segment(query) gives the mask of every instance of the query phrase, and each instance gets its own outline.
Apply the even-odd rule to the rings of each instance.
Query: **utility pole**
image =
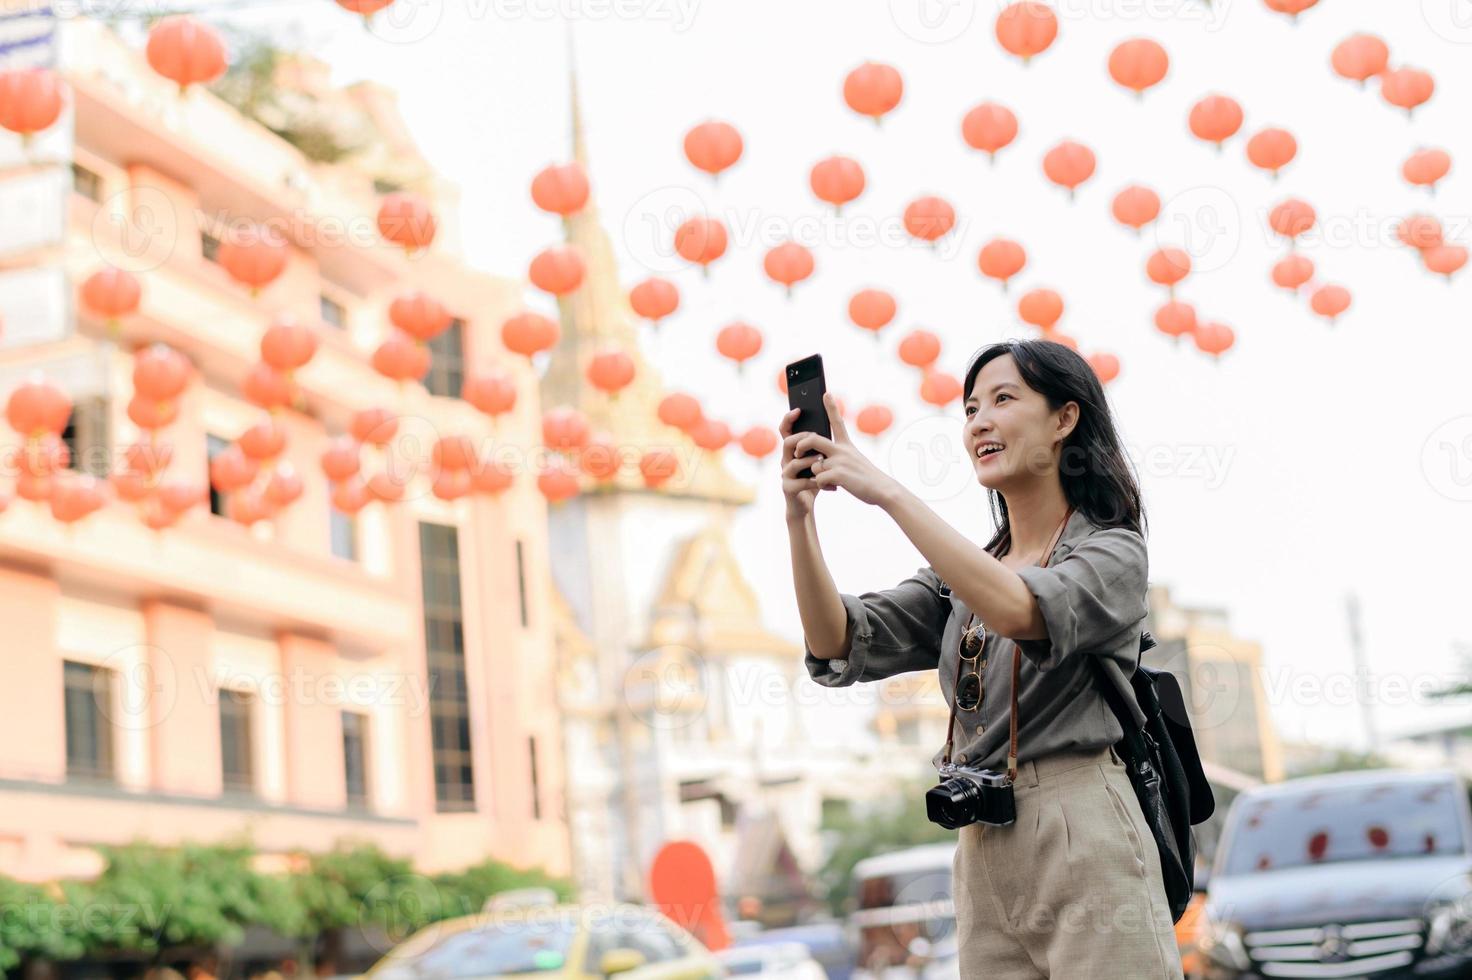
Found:
[[[1367,745],[1366,752],[1375,752],[1379,747],[1379,740],[1374,719],[1373,705],[1366,686],[1361,688],[1361,681],[1368,681],[1369,675],[1361,625],[1360,606],[1357,596],[1353,592],[1346,594],[1346,608],[1355,673],[1355,684],[1356,698],[1360,705],[1364,735]]]

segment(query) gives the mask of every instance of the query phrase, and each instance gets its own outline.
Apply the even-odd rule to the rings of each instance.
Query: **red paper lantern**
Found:
[[[1021,319],[1025,322],[1046,331],[1054,328],[1064,311],[1064,303],[1062,297],[1055,291],[1043,288],[1030,291],[1022,296],[1018,304],[1018,312]]]
[[[577,289],[583,282],[586,271],[586,263],[580,249],[573,245],[559,245],[547,248],[534,257],[529,267],[529,279],[536,287],[555,296],[563,296]]]
[[[857,161],[843,156],[830,156],[814,165],[810,174],[810,185],[814,193],[821,201],[833,205],[836,211],[840,211],[843,205],[856,199],[864,190],[866,181],[863,169]]]
[[[1331,56],[1331,64],[1335,72],[1343,77],[1358,82],[1362,87],[1369,78],[1384,72],[1388,66],[1389,48],[1383,40],[1372,35],[1358,34],[1347,39],[1336,46]]]
[[[717,420],[704,418],[691,429],[689,435],[698,447],[711,452],[719,451],[732,441],[733,435],[728,425],[724,422]]]
[[[586,417],[576,409],[564,406],[551,409],[544,413],[542,423],[543,442],[547,448],[560,451],[573,451],[586,445],[590,437],[590,428]]]
[[[1171,289],[1188,275],[1192,266],[1190,256],[1179,248],[1163,248],[1153,253],[1147,261],[1146,268],[1147,276],[1155,283],[1166,286]]]
[[[792,242],[786,242],[775,247],[768,251],[764,259],[763,268],[770,279],[785,286],[787,296],[791,298],[793,285],[811,276],[814,269],[814,259],[811,251],[799,244]]]
[[[1272,278],[1275,284],[1291,291],[1296,291],[1313,277],[1315,266],[1311,260],[1299,254],[1295,254],[1284,258],[1274,265],[1272,272]]]
[[[355,413],[350,424],[350,430],[352,437],[361,443],[382,446],[388,445],[397,433],[398,425],[398,418],[387,409],[379,407],[360,410]]]
[[[1257,133],[1248,141],[1247,154],[1250,162],[1261,169],[1270,171],[1276,179],[1280,170],[1293,160],[1297,153],[1297,143],[1292,134],[1283,129],[1271,128]]]
[[[908,233],[918,239],[932,244],[949,232],[955,225],[955,211],[949,203],[939,197],[925,196],[914,200],[906,207],[903,217],[904,225]]]
[[[1149,39],[1132,39],[1119,44],[1112,52],[1108,61],[1108,69],[1111,76],[1118,84],[1133,91],[1139,96],[1163,80],[1169,68],[1169,56],[1161,44]]]
[[[111,267],[105,267],[95,272],[84,281],[80,292],[82,303],[90,310],[108,321],[109,325],[115,327],[120,319],[137,312],[141,301],[141,286],[137,278],[129,272]]]
[[[700,422],[703,417],[703,412],[699,402],[692,396],[682,393],[672,393],[662,399],[657,410],[657,416],[661,422],[687,432]]]
[[[64,109],[64,85],[55,71],[47,68],[30,68],[0,72],[0,127],[17,134],[27,140],[55,124]]]
[[[1054,147],[1044,156],[1043,167],[1046,176],[1054,183],[1067,189],[1071,201],[1075,196],[1077,187],[1093,175],[1096,168],[1096,157],[1089,148],[1074,141],[1064,140]]]
[[[674,312],[678,308],[680,298],[678,288],[668,280],[657,277],[651,277],[634,286],[629,295],[631,308],[639,316],[650,320],[657,324],[660,320]]]
[[[69,474],[52,480],[49,502],[51,513],[56,520],[68,524],[76,523],[102,508],[106,500],[101,482],[89,474]]]
[[[1316,213],[1314,208],[1302,200],[1290,198],[1275,206],[1269,215],[1269,226],[1278,234],[1292,241],[1313,229],[1316,223]]]
[[[898,355],[904,363],[923,370],[928,368],[940,357],[941,345],[939,338],[931,332],[917,329],[908,334],[901,342],[898,349]]]
[[[260,344],[262,361],[278,372],[289,373],[307,364],[317,352],[318,339],[315,331],[288,316],[279,316],[263,333]]]
[[[210,482],[220,493],[231,493],[250,484],[259,472],[260,465],[258,461],[246,455],[238,444],[232,444],[220,452],[209,463]]]
[[[1189,127],[1194,136],[1204,141],[1214,143],[1220,152],[1223,143],[1239,131],[1244,121],[1244,113],[1239,103],[1227,96],[1213,95],[1196,102],[1189,115]]]
[[[1386,102],[1406,110],[1409,117],[1413,116],[1414,110],[1432,97],[1435,87],[1434,78],[1428,73],[1410,67],[1386,71],[1381,77],[1381,93]]]
[[[1310,299],[1311,309],[1317,314],[1330,320],[1331,324],[1335,322],[1338,316],[1351,306],[1351,295],[1349,291],[1341,286],[1330,284],[1322,286],[1314,292]]]
[[[517,392],[515,380],[509,373],[496,371],[467,374],[462,384],[461,398],[479,411],[493,418],[511,411],[516,404]]]
[[[150,31],[146,47],[146,57],[151,67],[160,75],[177,83],[182,91],[194,84],[209,83],[223,76],[228,66],[224,41],[220,34],[211,27],[189,16],[169,16],[158,22]]]
[[[576,496],[580,490],[577,476],[563,464],[554,463],[539,473],[536,482],[538,489],[549,503],[556,504]]]
[[[621,466],[621,461],[618,449],[606,433],[601,433],[589,439],[589,444],[578,452],[578,465],[582,472],[600,483],[612,480],[617,474]]]
[[[171,424],[178,418],[180,404],[176,401],[156,401],[141,395],[135,395],[129,402],[126,411],[128,418],[139,428],[150,431],[155,431]]]
[[[1173,338],[1178,342],[1181,336],[1193,333],[1197,325],[1197,315],[1194,307],[1187,303],[1176,301],[1172,301],[1163,305],[1157,310],[1154,320],[1157,329],[1162,333]]]
[[[1468,260],[1468,249],[1458,245],[1440,245],[1421,251],[1423,264],[1431,272],[1446,276],[1450,283],[1454,274],[1464,267]]]
[[[290,505],[300,498],[304,490],[304,485],[301,477],[290,463],[281,462],[274,469],[265,487],[264,494],[269,503],[275,508],[282,508]]]
[[[843,88],[844,100],[854,112],[872,118],[877,123],[898,105],[903,95],[903,82],[900,73],[892,66],[874,62],[867,62],[852,70],[846,77]]]
[[[1414,153],[1403,163],[1402,174],[1406,180],[1414,185],[1427,187],[1434,190],[1437,183],[1449,173],[1452,165],[1451,157],[1447,152],[1437,149],[1425,149]]]
[[[1000,12],[995,23],[995,33],[999,42],[1007,52],[1022,59],[1025,64],[1029,63],[1031,58],[1047,50],[1058,34],[1058,20],[1051,8],[1041,2],[1018,2],[1010,5]]]
[[[735,362],[740,368],[748,360],[760,352],[763,342],[763,336],[758,328],[739,321],[727,325],[718,332],[716,343],[718,352],[723,356]]]
[[[377,215],[377,225],[382,239],[403,248],[408,254],[429,247],[436,237],[437,222],[427,203],[420,197],[407,193],[395,193],[384,196]]]
[[[702,271],[708,274],[708,266],[725,253],[728,241],[727,232],[723,223],[716,218],[692,217],[680,225],[675,234],[674,243],[676,251],[681,257],[702,267]]]
[[[431,482],[431,493],[441,500],[452,501],[468,495],[473,489],[473,483],[471,473],[467,470],[443,470],[437,473]]]
[[[588,177],[582,165],[576,161],[561,165],[551,165],[545,168],[534,177],[531,186],[531,196],[536,206],[547,212],[566,217],[579,211],[586,205],[590,194]]]
[[[510,351],[530,358],[541,351],[548,350],[556,345],[560,337],[560,328],[557,322],[543,315],[528,311],[524,311],[509,318],[503,323],[501,333],[503,344]]]
[[[264,362],[259,362],[250,369],[242,383],[241,389],[243,397],[253,404],[268,411],[290,405],[295,397],[296,389],[293,381]]]
[[[427,343],[450,327],[453,322],[453,316],[439,301],[421,291],[414,291],[395,298],[389,306],[389,319],[394,326],[416,340]]]
[[[347,515],[355,515],[373,499],[365,483],[358,479],[350,479],[338,484],[332,488],[330,498],[333,508]]]
[[[667,450],[652,450],[642,455],[639,462],[640,472],[647,487],[656,488],[667,482],[678,472],[678,460],[674,453]]]
[[[468,436],[461,434],[453,434],[438,438],[432,449],[432,461],[437,468],[445,470],[468,470],[479,461],[474,443]]]
[[[865,289],[854,294],[848,305],[848,312],[851,320],[858,326],[874,333],[876,339],[880,330],[894,319],[897,311],[897,305],[893,296],[884,290],[874,289]]]
[[[633,381],[635,373],[635,365],[631,356],[620,348],[597,352],[588,364],[586,376],[595,387],[610,394],[616,394]]]
[[[242,452],[249,458],[259,461],[263,461],[275,458],[284,450],[287,438],[286,430],[273,420],[268,418],[256,423],[245,430],[236,441]]]
[[[1415,215],[1403,220],[1397,227],[1397,235],[1400,241],[1408,246],[1422,250],[1443,245],[1443,230],[1439,219],[1426,215]]]
[[[994,164],[997,152],[1009,145],[1015,140],[1018,132],[1018,120],[1012,111],[996,103],[987,102],[976,106],[967,113],[962,122],[962,133],[964,141],[973,148],[987,153]]]
[[[1085,357],[1087,361],[1102,385],[1106,385],[1113,381],[1120,374],[1120,362],[1117,356],[1110,353],[1096,352]]]
[[[154,343],[134,356],[133,381],[135,391],[143,397],[157,401],[165,401],[177,398],[187,386],[192,374],[190,362],[181,353],[162,343]]]
[[[740,438],[741,449],[754,459],[762,459],[776,449],[780,441],[776,432],[769,427],[759,426],[753,426],[745,431]]]
[[[65,429],[72,407],[71,399],[61,388],[43,378],[38,374],[34,374],[15,389],[8,398],[6,409],[6,418],[12,428],[24,438],[33,438],[46,433],[58,435]]]
[[[696,126],[687,132],[683,144],[686,157],[695,167],[715,177],[738,161],[743,151],[743,142],[739,132],[727,122],[709,121]]]
[[[1235,341],[1235,335],[1231,328],[1223,324],[1217,323],[1206,323],[1198,326],[1193,335],[1198,349],[1219,359],[1220,355],[1232,347]]]
[[[330,481],[341,482],[357,475],[361,468],[361,444],[354,438],[345,435],[333,438],[319,458],[323,472]]]
[[[1000,281],[1005,291],[1010,279],[1022,270],[1026,264],[1026,252],[1022,245],[1008,239],[996,238],[982,248],[978,256],[978,266],[983,275]]]
[[[1160,212],[1161,204],[1158,194],[1148,188],[1136,185],[1132,185],[1119,192],[1113,201],[1112,210],[1113,215],[1118,222],[1139,232],[1145,225],[1155,221]]]
[[[941,408],[962,396],[962,382],[947,372],[931,369],[925,372],[920,387],[920,395],[923,401]]]
[[[255,226],[245,225],[230,229],[221,239],[217,253],[217,262],[233,279],[255,292],[271,284],[284,272],[288,259],[288,248],[284,238],[271,230]]]
[[[472,485],[475,492],[491,496],[498,495],[511,487],[514,482],[514,475],[509,466],[498,461],[484,461],[472,471]]]
[[[371,359],[372,367],[383,376],[400,383],[423,378],[431,366],[432,354],[429,349],[395,329],[390,331],[390,335],[374,352]]]
[[[888,408],[881,405],[870,405],[860,410],[856,418],[856,427],[860,432],[876,438],[884,433],[893,424],[893,412]]]

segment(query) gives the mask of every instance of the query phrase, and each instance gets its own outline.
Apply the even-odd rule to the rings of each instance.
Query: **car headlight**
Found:
[[[1457,900],[1437,904],[1431,909],[1425,950],[1428,955],[1435,955],[1445,952],[1463,949],[1472,944],[1472,893]]]
[[[1202,918],[1197,947],[1199,952],[1216,963],[1235,970],[1247,970],[1252,966],[1242,940],[1241,929],[1233,923],[1215,918],[1208,907]]]

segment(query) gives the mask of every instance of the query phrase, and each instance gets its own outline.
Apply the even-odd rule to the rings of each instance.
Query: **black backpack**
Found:
[[[1141,725],[1101,662],[1093,659],[1101,691],[1125,732],[1115,747],[1127,769],[1138,800],[1156,842],[1173,921],[1179,921],[1193,895],[1196,848],[1191,828],[1210,817],[1216,804],[1201,763],[1179,682],[1171,672],[1138,664],[1129,679],[1136,704],[1145,718]],[[1141,634],[1141,654],[1158,644],[1148,629]]]

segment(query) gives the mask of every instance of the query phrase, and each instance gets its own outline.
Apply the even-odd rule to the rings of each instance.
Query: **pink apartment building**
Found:
[[[434,175],[408,139],[390,93],[369,84],[335,92],[309,63],[287,80],[295,101],[350,131],[357,149],[337,164],[314,163],[290,143],[203,90],[185,94],[150,71],[139,51],[94,22],[61,20],[12,2],[0,18],[3,57],[57,65],[70,83],[70,106],[57,127],[28,145],[0,144],[0,395],[37,370],[71,394],[73,465],[104,475],[138,434],[127,416],[133,349],[164,340],[198,368],[178,420],[162,432],[175,451],[169,472],[205,480],[209,456],[265,414],[239,395],[269,319],[284,311],[320,328],[320,351],[298,374],[305,410],[279,413],[305,493],[277,519],[247,529],[224,516],[218,495],[175,527],[155,533],[119,500],[71,528],[54,521],[43,506],[16,498],[0,516],[0,604],[5,666],[0,689],[0,873],[33,880],[95,874],[97,843],[228,839],[246,831],[265,854],[367,839],[427,870],[459,867],[490,857],[563,875],[570,871],[554,666],[545,504],[524,468],[507,493],[442,501],[417,479],[401,504],[372,503],[353,519],[334,510],[317,458],[357,410],[380,405],[404,417],[400,466],[441,432],[469,433],[482,446],[538,442],[537,375],[500,346],[499,323],[521,304],[520,283],[475,272],[456,256],[455,191]],[[386,334],[388,301],[411,288],[430,292],[455,313],[455,325],[434,342],[434,364],[423,384],[396,385],[372,371],[367,358]],[[255,297],[211,260],[218,232],[242,219],[284,229],[293,243],[287,273]],[[407,188],[433,202],[442,227],[434,247],[411,258],[377,239],[373,222],[382,190]],[[77,284],[105,263],[132,270],[144,285],[142,307],[114,335],[76,303]],[[495,427],[457,398],[464,373],[493,365],[517,372],[518,406]],[[0,479],[8,495],[14,465]]]

